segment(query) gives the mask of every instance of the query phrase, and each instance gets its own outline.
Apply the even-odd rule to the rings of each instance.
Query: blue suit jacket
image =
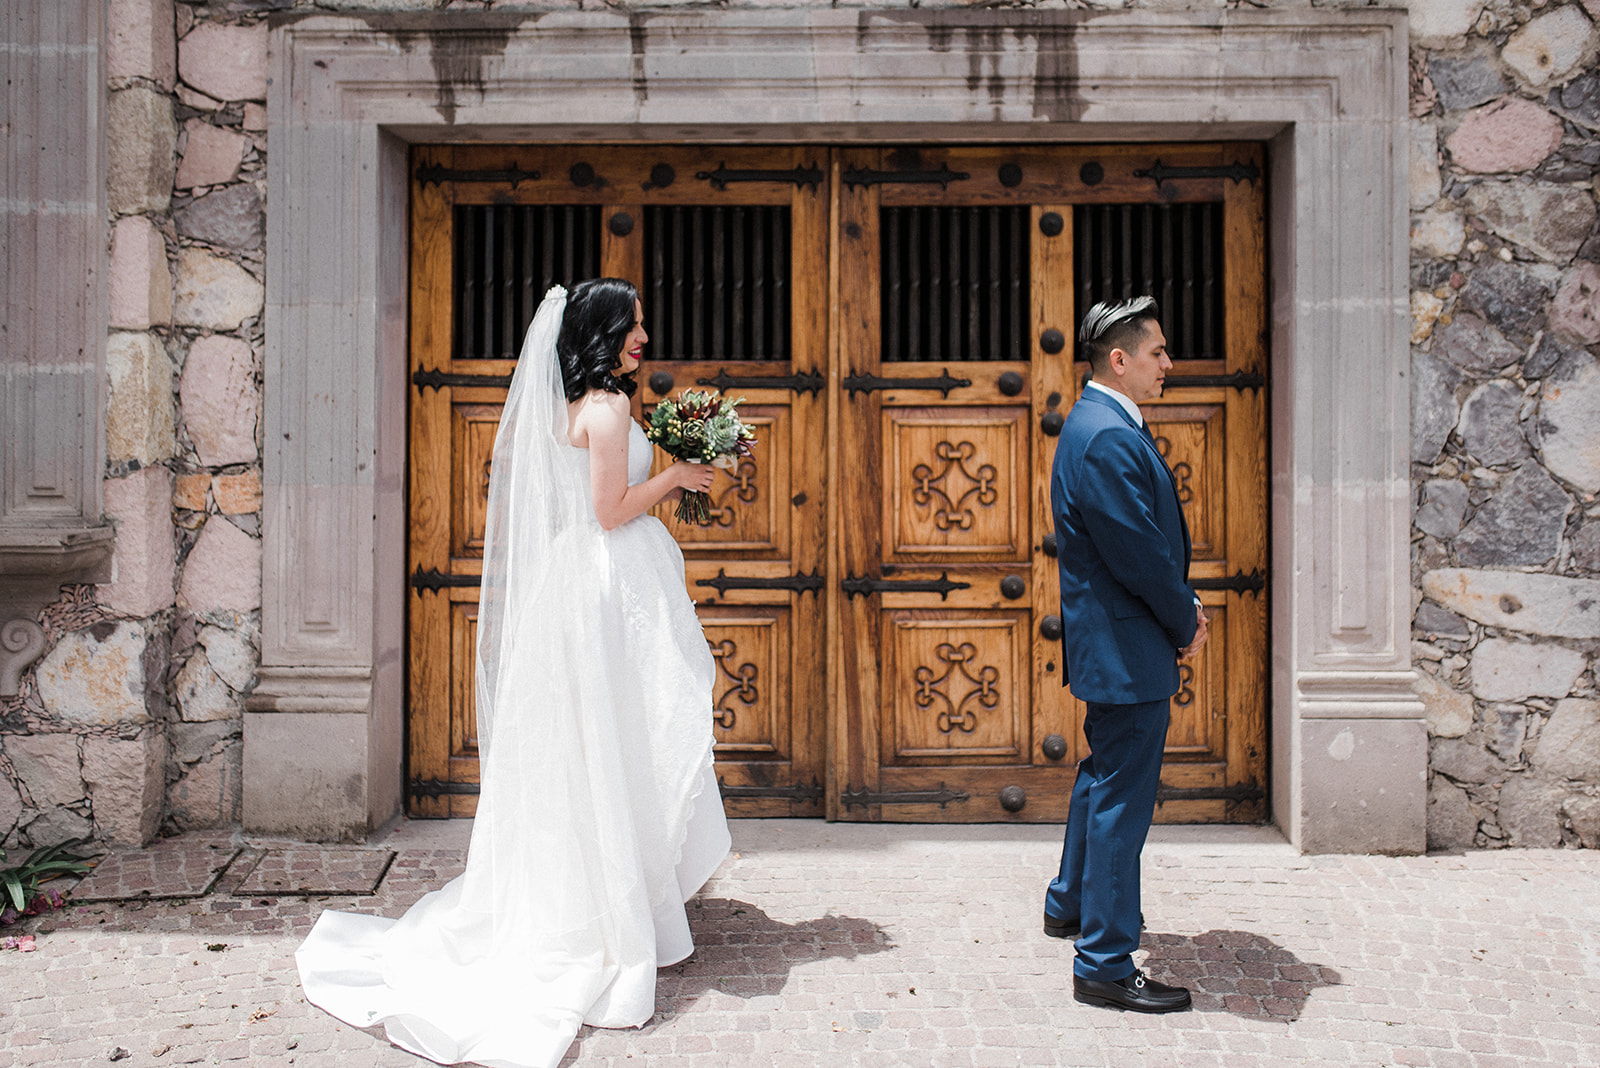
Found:
[[[1062,680],[1080,700],[1097,703],[1129,704],[1170,698],[1180,687],[1175,653],[1192,641],[1198,627],[1193,593],[1187,580],[1191,544],[1172,473],[1149,437],[1112,398],[1095,389],[1085,389],[1066,419],[1053,462],[1052,491],[1061,592],[1065,667]]]

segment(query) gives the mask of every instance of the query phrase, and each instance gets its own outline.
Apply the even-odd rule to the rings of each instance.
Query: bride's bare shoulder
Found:
[[[569,423],[569,440],[575,447],[588,448],[593,436],[607,437],[626,427],[626,423],[632,418],[629,399],[625,394],[593,388],[577,400],[568,403]]]

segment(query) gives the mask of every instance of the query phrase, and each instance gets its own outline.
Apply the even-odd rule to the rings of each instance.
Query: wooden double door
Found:
[[[686,553],[686,577],[718,669],[712,715],[724,801],[729,814],[927,821],[1063,820],[1083,742],[1080,706],[1060,684],[1059,605],[1048,488],[1055,438],[1085,375],[1071,357],[1077,318],[1094,300],[1156,295],[1177,366],[1146,416],[1176,475],[1194,542],[1193,580],[1213,619],[1211,641],[1174,698],[1158,821],[1254,821],[1265,817],[1267,552],[1263,161],[1258,144],[996,147],[428,146],[413,153],[407,791],[413,816],[471,815],[478,790],[472,677],[483,511],[494,429],[524,331],[546,286],[606,274],[638,283],[651,338],[636,400],[642,417],[660,397],[709,386],[739,397],[761,440],[755,454],[714,484],[712,524],[685,528],[661,512]]]

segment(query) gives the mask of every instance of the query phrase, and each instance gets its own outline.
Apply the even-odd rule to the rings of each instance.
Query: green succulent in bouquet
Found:
[[[740,419],[737,408],[744,398],[729,399],[713,391],[684,390],[675,398],[664,398],[654,409],[646,432],[647,438],[676,460],[713,465],[731,471],[741,458],[752,454],[756,439],[754,431]],[[680,522],[709,525],[711,519],[710,496],[700,491],[684,491],[675,513]]]

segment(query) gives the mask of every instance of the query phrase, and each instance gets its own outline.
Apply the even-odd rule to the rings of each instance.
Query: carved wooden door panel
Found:
[[[413,816],[461,816],[475,812],[478,780],[473,673],[484,507],[494,435],[524,331],[547,286],[606,274],[640,284],[650,341],[635,407],[640,416],[662,395],[705,384],[740,395],[761,439],[757,453],[715,484],[715,520],[709,528],[682,527],[662,512],[686,553],[688,578],[718,669],[713,724],[728,810],[744,815],[821,815],[824,716],[821,601],[825,451],[823,379],[826,360],[827,198],[817,152],[794,149],[431,146],[414,153],[411,338],[408,791]]]
[[[1070,350],[1078,314],[1096,299],[1155,293],[1181,363],[1150,418],[1182,480],[1186,511],[1196,533],[1195,576],[1218,635],[1174,699],[1159,819],[1253,820],[1263,813],[1265,665],[1265,496],[1260,155],[1252,146],[1162,146],[1154,148],[852,149],[837,153],[840,406],[837,465],[853,482],[839,525],[840,623],[837,634],[834,818],[971,821],[1064,819],[1082,739],[1082,708],[1059,683],[1059,601],[1049,500],[1049,469],[1062,419],[1082,386]]]

